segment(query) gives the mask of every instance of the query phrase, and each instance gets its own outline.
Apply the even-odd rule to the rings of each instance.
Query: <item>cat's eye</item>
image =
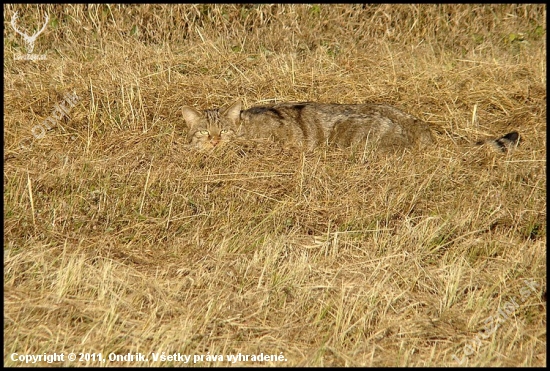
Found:
[[[202,135],[209,135],[209,131],[205,130],[201,130],[199,133]]]
[[[230,129],[222,129],[220,132],[220,134],[225,134],[230,132]]]

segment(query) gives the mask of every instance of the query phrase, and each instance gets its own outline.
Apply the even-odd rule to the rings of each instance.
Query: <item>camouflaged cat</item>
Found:
[[[182,114],[189,128],[188,137],[190,146],[201,149],[210,149],[232,140],[240,138],[245,139],[268,138],[286,144],[298,144],[309,150],[324,144],[346,147],[375,143],[381,148],[425,147],[434,144],[434,138],[428,124],[413,116],[391,106],[379,104],[335,104],[313,103],[284,103],[252,107],[241,112],[242,103],[238,100],[227,108],[208,110],[201,112],[187,106],[182,107]],[[501,137],[485,140],[476,144],[489,144],[494,148],[504,152],[519,143],[519,134],[514,131]]]

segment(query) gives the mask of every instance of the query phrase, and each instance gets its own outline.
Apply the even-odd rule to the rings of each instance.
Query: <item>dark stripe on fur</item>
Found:
[[[279,119],[283,119],[284,118],[282,114],[275,108],[271,107],[253,107],[247,110],[247,111],[252,114],[264,114],[268,112],[272,114]]]
[[[293,106],[297,113],[296,121],[302,133],[302,141],[306,141],[309,136],[309,130],[308,126],[305,122],[303,116],[303,110],[305,106],[306,105],[301,104]]]

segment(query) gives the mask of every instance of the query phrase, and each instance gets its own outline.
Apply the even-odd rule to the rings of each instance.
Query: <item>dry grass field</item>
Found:
[[[4,5],[4,365],[9,366],[300,366],[546,366],[546,5],[25,5]],[[345,103],[374,102],[392,104],[432,124],[438,144],[429,150],[388,153],[319,148],[311,153],[267,141],[236,142],[208,153],[185,149],[187,129],[179,107],[187,104],[202,109],[226,105],[241,97],[245,108],[269,102],[306,101]],[[521,132],[521,145],[511,153],[497,154],[473,145],[475,141],[514,130]],[[37,38],[29,61],[29,44],[10,25],[16,11],[18,29],[30,35],[40,30],[48,13],[47,27]]]

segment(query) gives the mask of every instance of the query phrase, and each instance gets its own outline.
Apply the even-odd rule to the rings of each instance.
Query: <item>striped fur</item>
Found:
[[[237,101],[225,109],[200,112],[190,107],[182,107],[183,116],[189,127],[188,139],[191,146],[202,149],[209,149],[237,138],[268,138],[286,144],[298,144],[310,150],[324,144],[346,147],[369,144],[376,144],[380,148],[395,148],[418,147],[423,148],[434,144],[434,139],[429,125],[417,118],[394,107],[380,104],[339,104],[309,103],[284,103],[252,107],[241,112],[241,102]],[[490,143],[496,150],[505,151],[519,143],[519,135],[516,131],[503,136],[477,143],[481,144]]]

